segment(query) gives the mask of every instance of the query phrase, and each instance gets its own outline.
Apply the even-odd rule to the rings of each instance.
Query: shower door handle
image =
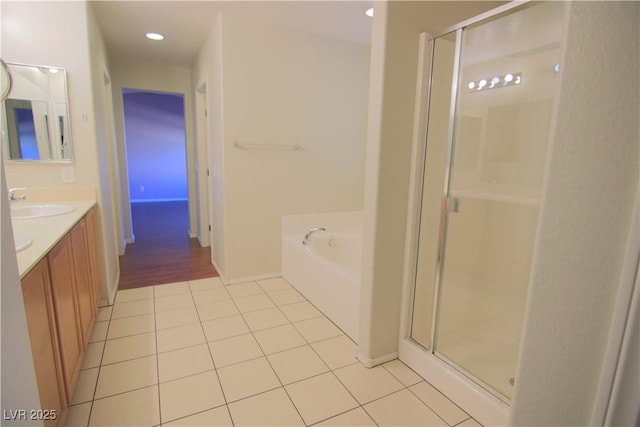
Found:
[[[447,198],[447,212],[450,213],[458,213],[460,208],[460,201],[458,198],[449,196]]]

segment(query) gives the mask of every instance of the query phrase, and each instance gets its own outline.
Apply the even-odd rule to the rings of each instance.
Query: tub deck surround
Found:
[[[283,217],[282,276],[312,303],[325,313],[354,341],[358,341],[360,299],[362,236],[362,212],[357,212],[335,213],[287,216]],[[312,228],[323,227],[326,231],[318,231],[311,236],[307,244],[303,244],[304,237]]]
[[[21,280],[41,259],[43,259],[59,240],[71,230],[96,203],[95,199],[80,201],[77,200],[65,201],[57,199],[54,203],[69,205],[75,208],[73,211],[62,215],[30,219],[17,219],[12,221],[14,235],[24,236],[30,238],[33,242],[29,248],[17,253],[18,268]],[[40,201],[29,198],[26,202],[16,202],[11,206],[24,206],[29,204],[52,203],[52,200]]]

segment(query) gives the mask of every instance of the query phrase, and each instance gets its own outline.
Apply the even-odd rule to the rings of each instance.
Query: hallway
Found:
[[[124,255],[119,258],[120,269],[119,290],[214,277],[219,275],[211,264],[210,247],[201,247],[197,239],[188,237],[188,222],[189,218],[187,201],[136,203],[132,204],[132,219],[136,243],[127,245]]]

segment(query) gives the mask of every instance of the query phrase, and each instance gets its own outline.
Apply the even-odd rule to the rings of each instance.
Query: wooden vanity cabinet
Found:
[[[91,209],[49,252],[43,260],[23,278],[22,285],[41,403],[43,410],[60,408],[66,410],[66,403],[72,399],[82,360],[94,324],[100,288],[100,281],[95,233],[95,209]]]
[[[87,228],[86,221],[83,219],[73,227],[69,234],[71,238],[76,289],[76,294],[79,322],[83,350],[88,345],[89,337],[92,330],[96,311],[95,301],[93,294],[92,277],[90,273],[88,240],[87,235]]]
[[[45,258],[32,269],[22,281],[22,289],[26,315],[41,406],[50,415],[55,414],[54,419],[45,420],[44,425],[48,427],[62,425],[66,414],[67,406],[67,401],[61,367],[56,321],[52,299],[48,260]]]
[[[100,299],[100,290],[101,292],[100,279],[101,275],[98,254],[97,232],[96,221],[96,208],[92,208],[85,217],[87,236],[87,245],[92,288],[94,311],[97,313],[98,304]]]
[[[49,253],[48,257],[50,270],[53,300],[61,358],[62,369],[67,400],[71,400],[79,372],[83,351],[82,334],[80,328],[80,321],[76,293],[77,286],[75,276],[73,257],[73,251],[70,234],[66,234]]]

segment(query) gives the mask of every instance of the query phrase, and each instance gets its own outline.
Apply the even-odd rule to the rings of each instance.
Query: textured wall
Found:
[[[639,63],[638,56],[640,4],[636,2],[574,2],[570,6],[554,134],[536,248],[521,355],[511,415],[512,425],[589,425],[595,400],[628,233],[633,202],[638,185],[639,139],[637,121],[639,114]]]

